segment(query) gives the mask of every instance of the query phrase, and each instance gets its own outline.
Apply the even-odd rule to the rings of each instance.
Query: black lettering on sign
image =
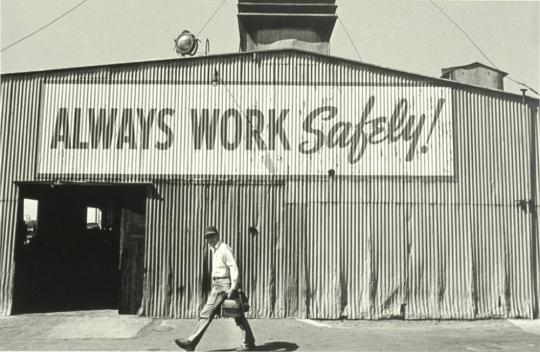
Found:
[[[426,113],[417,116],[408,114],[409,102],[405,99],[401,99],[397,102],[389,120],[386,115],[369,118],[372,114],[375,103],[375,96],[371,96],[366,103],[356,126],[349,122],[338,121],[329,128],[327,136],[323,130],[314,127],[319,116],[322,122],[332,120],[338,115],[337,107],[327,106],[316,108],[308,114],[303,123],[303,128],[309,135],[314,137],[313,141],[305,140],[299,144],[299,151],[305,154],[317,153],[324,145],[330,149],[335,147],[348,148],[348,162],[353,164],[359,161],[363,156],[368,145],[376,145],[386,141],[393,143],[401,140],[410,143],[404,160],[410,162],[414,158],[426,119]],[[429,140],[441,113],[445,100],[441,98],[437,103],[427,141]],[[427,146],[424,146],[419,150],[423,153],[427,152]]]
[[[328,114],[324,117],[321,118],[324,120],[329,120],[334,118],[337,114],[337,108],[333,106],[324,106],[316,109],[309,113],[305,120],[303,124],[303,129],[309,134],[314,135],[315,139],[311,147],[309,141],[305,141],[300,144],[299,147],[300,152],[307,154],[311,154],[319,151],[325,142],[325,136],[324,131],[313,128],[313,124],[316,118],[323,114]]]
[[[71,117],[67,108],[60,108],[57,114],[52,138],[50,144],[51,149],[57,149],[61,142],[65,149],[97,149],[101,147],[109,150],[113,144],[118,149],[123,149],[126,143],[130,150],[140,148],[144,150],[149,149],[154,121],[157,120],[157,127],[165,137],[163,141],[157,141],[155,147],[160,150],[169,149],[174,141],[174,134],[167,121],[167,117],[174,115],[175,110],[170,108],[160,109],[158,113],[156,108],[147,110],[139,108],[135,109],[127,108],[123,109],[120,116],[118,109],[92,108],[85,110],[81,108],[74,108]],[[89,129],[84,129],[83,124],[87,120]],[[87,112],[87,116],[82,115]]]
[[[104,149],[109,149],[111,145],[118,110],[115,108],[110,109],[110,113],[107,115],[107,109],[101,107],[96,115],[96,109],[90,108],[92,109],[88,109],[89,117],[89,122],[90,144],[92,149],[98,149],[101,140]]]
[[[221,142],[223,147],[228,150],[232,150],[236,149],[239,145],[241,141],[242,137],[242,117],[239,111],[233,108],[230,108],[224,112],[221,118]],[[228,139],[230,123],[228,122],[232,117],[233,124],[233,139],[231,143]]]
[[[137,109],[137,114],[140,127],[140,148],[146,151],[149,147],[149,138],[151,130],[155,116],[156,110],[155,108],[150,109],[146,118],[145,114],[145,110],[141,108]]]
[[[332,148],[338,146],[341,148],[345,147],[348,143],[348,135],[349,135],[353,125],[349,122],[337,122],[329,131],[327,139],[327,143],[328,147]]]
[[[246,112],[246,118],[247,122],[246,131],[246,150],[253,150],[253,140],[257,146],[257,150],[266,150],[267,146],[266,145],[261,137],[261,134],[264,128],[264,115],[261,110],[255,109],[248,109]]]
[[[408,153],[407,151],[406,161],[412,161],[414,157],[414,152],[415,152],[425,121],[425,114],[421,114],[418,118],[413,115],[410,116],[405,127],[403,131],[403,138],[406,142],[412,140],[411,144],[410,142]],[[415,126],[415,121],[417,123]]]
[[[276,112],[273,108],[269,112],[269,133],[268,142],[270,150],[275,150],[275,143],[276,137],[279,137],[284,150],[290,150],[290,144],[288,140],[284,129],[283,124],[288,115],[289,109],[281,110],[279,117],[276,120]]]
[[[351,138],[348,159],[351,164],[358,162],[363,156],[367,147],[368,142],[368,138],[364,130],[364,126],[375,104],[375,96],[370,96],[362,112],[360,120],[358,124],[356,125],[354,134]]]
[[[51,149],[57,149],[58,143],[62,142],[66,150],[71,148],[69,129],[68,111],[67,108],[60,108],[56,116],[55,127],[51,141],[50,146]]]
[[[395,142],[401,138],[403,132],[398,130],[402,129],[402,127],[406,120],[407,116],[408,104],[406,99],[400,99],[396,105],[393,112],[389,122],[389,142]]]
[[[366,124],[372,124],[372,131],[368,138],[369,144],[374,145],[384,142],[387,138],[386,129],[386,116],[382,116],[366,122]]]
[[[120,127],[118,132],[116,148],[119,149],[123,149],[124,144],[128,143],[130,149],[136,149],[135,135],[135,131],[133,123],[133,119],[132,115],[133,113],[132,109],[127,108],[123,110]]]
[[[361,159],[366,149],[368,143],[368,139],[364,131],[364,125],[373,108],[376,99],[372,96],[368,100],[365,106],[358,124],[354,125],[349,122],[338,122],[331,127],[327,137],[323,131],[312,126],[319,115],[327,114],[322,117],[322,121],[328,121],[334,119],[338,113],[337,107],[331,106],[321,107],[314,110],[308,115],[304,122],[303,127],[305,131],[315,136],[315,141],[311,147],[308,141],[305,141],[300,144],[300,152],[307,154],[318,152],[325,144],[329,148],[339,147],[340,149],[348,148],[348,160],[351,164],[355,163]]]
[[[81,108],[75,108],[74,113],[74,118],[73,139],[72,148],[75,149],[88,149],[88,142],[84,141],[81,140],[81,135],[80,137],[81,129]]]
[[[437,106],[435,109],[434,115],[428,135],[426,142],[426,145],[423,145],[419,150],[423,153],[427,153],[428,149],[427,145],[432,135],[436,125],[440,117],[441,112],[443,107],[445,103],[445,99],[441,98],[438,101]]]
[[[209,109],[201,109],[200,117],[196,109],[191,109],[192,133],[194,144],[195,150],[200,150],[202,146],[203,137],[204,139],[207,150],[213,150],[215,145],[216,133],[216,126],[218,122],[220,115],[220,110],[214,108],[211,119]]]
[[[166,140],[163,142],[157,142],[156,145],[157,149],[162,150],[169,149],[172,144],[174,140],[174,136],[173,132],[167,123],[165,119],[167,116],[171,116],[175,114],[175,110],[170,108],[164,108],[166,109],[161,109],[158,115],[157,122],[158,126],[166,136]]]

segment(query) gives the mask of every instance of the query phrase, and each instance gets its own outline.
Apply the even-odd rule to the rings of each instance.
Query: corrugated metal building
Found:
[[[403,72],[293,48],[258,51],[251,31],[241,15],[241,33],[250,52],[160,61],[2,75],[0,207],[0,313],[78,308],[81,301],[89,307],[114,306],[121,311],[153,316],[196,317],[209,287],[209,260],[201,236],[204,226],[215,224],[237,255],[244,287],[250,299],[252,317],[278,318],[287,317],[373,319],[396,317],[410,319],[538,318],[540,275],[539,265],[538,196],[538,100],[497,90]],[[37,235],[29,240],[23,224],[23,199],[38,200]],[[101,208],[105,220],[96,233],[86,227],[86,208]],[[39,297],[60,297],[56,303],[40,301]],[[328,48],[318,43],[317,51]]]

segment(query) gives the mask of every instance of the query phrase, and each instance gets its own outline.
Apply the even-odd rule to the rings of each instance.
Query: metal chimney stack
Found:
[[[240,51],[272,50],[270,49],[294,48],[312,51],[324,54],[330,54],[329,42],[337,17],[335,0],[298,0],[294,1],[286,0],[238,0],[238,18],[240,34]]]

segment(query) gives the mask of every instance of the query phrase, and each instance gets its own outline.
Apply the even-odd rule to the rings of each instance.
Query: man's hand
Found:
[[[231,288],[230,289],[226,291],[227,298],[230,298],[228,299],[232,298],[232,297],[236,291],[236,288],[233,287]]]

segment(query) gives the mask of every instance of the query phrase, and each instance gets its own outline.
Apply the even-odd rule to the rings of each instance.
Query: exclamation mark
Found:
[[[438,121],[443,107],[446,100],[442,98],[438,100],[438,102],[437,107],[436,107],[430,130],[426,142],[426,144],[421,147],[420,150],[423,153],[427,153],[428,149],[427,143],[428,144],[436,125]]]

